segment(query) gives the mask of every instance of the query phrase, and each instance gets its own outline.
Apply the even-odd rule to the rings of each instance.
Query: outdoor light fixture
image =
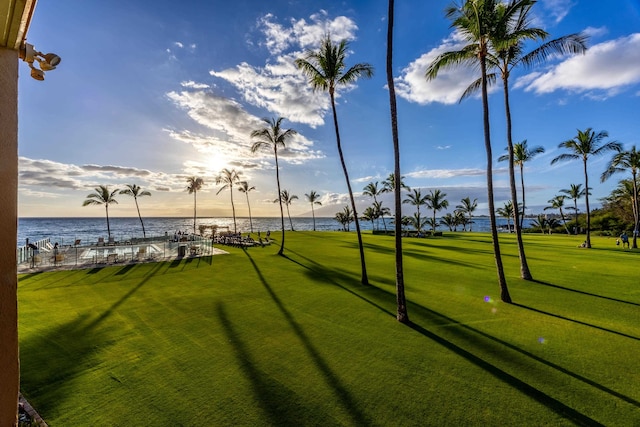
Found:
[[[34,45],[24,42],[21,47],[19,53],[20,58],[27,63],[31,69],[31,77],[40,81],[44,80],[44,72],[47,71],[54,70],[61,60],[59,56],[53,53],[44,54],[35,50]],[[34,61],[36,61],[40,68],[34,67]]]

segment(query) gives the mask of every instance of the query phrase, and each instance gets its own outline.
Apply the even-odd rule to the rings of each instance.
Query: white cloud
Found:
[[[328,19],[326,12],[322,11],[313,15],[308,19],[292,20],[288,26],[274,22],[275,17],[269,13],[259,20],[259,27],[266,40],[263,44],[271,55],[263,67],[242,63],[235,67],[219,71],[211,70],[211,75],[225,80],[233,85],[240,93],[244,101],[286,118],[293,122],[306,124],[312,127],[323,125],[325,115],[329,110],[329,100],[326,94],[314,91],[310,88],[306,78],[294,65],[295,60],[303,55],[303,50],[315,48],[326,34],[330,34],[334,40],[354,40],[357,27],[355,22],[344,16]]]
[[[207,134],[199,134],[187,130],[181,131],[169,130],[170,136],[175,139],[192,145],[200,152],[214,155],[228,162],[249,161],[252,165],[256,163],[256,159],[271,158],[272,154],[266,151],[253,154],[249,151],[252,144],[250,134],[253,130],[261,128],[265,125],[260,119],[248,113],[241,104],[233,100],[214,95],[208,91],[193,91],[171,92],[166,95],[177,105],[186,111],[193,120],[208,129]],[[312,159],[324,157],[321,152],[312,150],[313,143],[302,135],[296,134],[288,143],[286,149],[279,151],[279,157],[288,162],[298,164]]]
[[[177,41],[173,43],[173,45],[179,48],[183,48],[184,47],[183,43],[182,43],[178,41]]]
[[[561,89],[566,89],[578,92],[583,92],[597,90],[605,90],[609,96],[618,93],[625,86],[640,83],[640,32],[627,36],[594,45],[584,55],[574,56],[550,68],[544,72],[535,72],[524,76],[516,81],[514,88],[524,87],[526,91],[534,91],[538,93],[548,93]],[[607,98],[601,93],[592,93],[588,95],[593,98]]]
[[[401,76],[395,79],[396,91],[399,96],[409,101],[423,105],[435,102],[446,104],[456,104],[468,86],[479,77],[478,70],[464,66],[442,70],[434,80],[427,81],[425,74],[428,67],[439,55],[449,51],[457,51],[463,47],[460,36],[454,32],[449,38],[443,40],[442,44],[419,57],[402,70]]]

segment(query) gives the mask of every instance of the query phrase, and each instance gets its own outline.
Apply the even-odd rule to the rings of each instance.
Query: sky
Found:
[[[81,205],[98,184],[114,189],[135,183],[153,195],[139,199],[142,216],[192,216],[195,198],[186,191],[186,177],[200,176],[206,184],[197,194],[198,217],[231,217],[230,193],[214,183],[222,168],[236,169],[255,189],[248,194],[253,216],[279,216],[273,151],[251,152],[250,132],[263,126],[262,118],[284,117],[283,126],[298,133],[279,154],[281,186],[300,198],[290,205],[291,216],[309,216],[312,208],[304,195],[314,190],[322,197],[316,215],[332,216],[348,204],[347,186],[338,155],[329,95],[313,91],[293,62],[317,46],[324,35],[349,42],[347,66],[366,62],[375,68],[373,77],[340,89],[336,100],[342,148],[360,213],[371,201],[361,190],[370,182],[382,182],[393,170],[393,152],[386,73],[387,2],[379,0],[315,1],[289,0],[183,1],[113,0],[106,2],[61,0],[39,1],[26,39],[39,51],[57,53],[63,61],[40,82],[30,78],[27,63],[19,63],[19,217],[103,217],[102,207]],[[527,140],[529,146],[541,146],[546,150],[525,166],[527,214],[540,213],[560,190],[585,181],[581,161],[549,163],[564,151],[557,146],[588,128],[606,132],[627,149],[640,144],[640,0],[539,0],[532,10],[535,24],[549,33],[551,39],[578,32],[588,34],[588,51],[583,55],[552,58],[536,68],[513,70],[510,91],[514,142]],[[483,136],[481,99],[474,97],[458,102],[462,91],[479,76],[476,69],[459,68],[443,72],[432,82],[424,78],[425,69],[438,54],[460,48],[460,39],[443,13],[450,0],[396,2],[393,70],[397,95],[401,172],[406,184],[425,193],[437,189],[446,194],[451,212],[463,197],[478,198],[478,214],[487,214],[486,155]],[[507,162],[496,162],[506,148],[503,92],[498,84],[489,94],[496,208],[509,200]],[[599,179],[612,154],[591,159],[588,164],[593,206],[613,189],[624,174],[615,175],[603,184]],[[137,216],[133,198],[121,194],[110,208],[110,216]],[[248,216],[246,195],[233,191],[238,216]],[[392,209],[392,195],[385,195],[382,203]]]

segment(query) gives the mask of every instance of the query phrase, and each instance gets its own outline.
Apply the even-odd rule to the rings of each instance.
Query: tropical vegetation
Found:
[[[136,184],[127,184],[125,189],[120,190],[119,194],[127,195],[133,197],[134,199],[138,215],[141,223],[143,234],[143,238],[146,238],[146,233],[143,220],[140,211],[138,201],[138,197],[151,196],[150,192],[146,190],[142,190],[142,188]]]

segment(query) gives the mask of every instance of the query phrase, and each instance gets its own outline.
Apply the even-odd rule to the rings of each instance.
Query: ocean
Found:
[[[24,246],[27,238],[32,242],[48,238],[53,243],[57,242],[61,245],[72,245],[76,240],[80,240],[83,245],[96,243],[100,237],[107,239],[107,229],[106,218],[19,218],[18,223],[17,246]],[[147,237],[171,235],[177,232],[193,232],[193,218],[150,217],[143,219]],[[139,218],[135,217],[116,217],[110,219],[111,236],[117,241],[124,241],[143,236],[142,229]],[[280,230],[281,224],[279,217],[259,217],[252,219],[254,232],[260,231],[265,234],[268,230],[272,232]],[[233,231],[233,218],[197,218],[196,227],[202,224],[207,226],[216,225],[222,230]],[[316,231],[334,231],[341,230],[342,226],[333,218],[316,218]],[[304,217],[293,217],[291,220],[295,231],[304,231],[313,230],[313,219]],[[473,231],[488,232],[490,229],[488,216],[474,218]],[[248,217],[236,218],[238,232],[245,233],[250,232],[250,222]],[[360,221],[361,230],[372,230],[371,222],[365,221]],[[506,226],[506,220],[502,218],[497,218],[498,226]],[[393,228],[390,217],[386,219],[388,229]],[[290,230],[289,220],[285,217],[285,229]],[[448,231],[447,227],[439,226],[437,230]],[[525,228],[531,220],[525,218]],[[351,223],[350,230],[354,232],[354,225]]]

